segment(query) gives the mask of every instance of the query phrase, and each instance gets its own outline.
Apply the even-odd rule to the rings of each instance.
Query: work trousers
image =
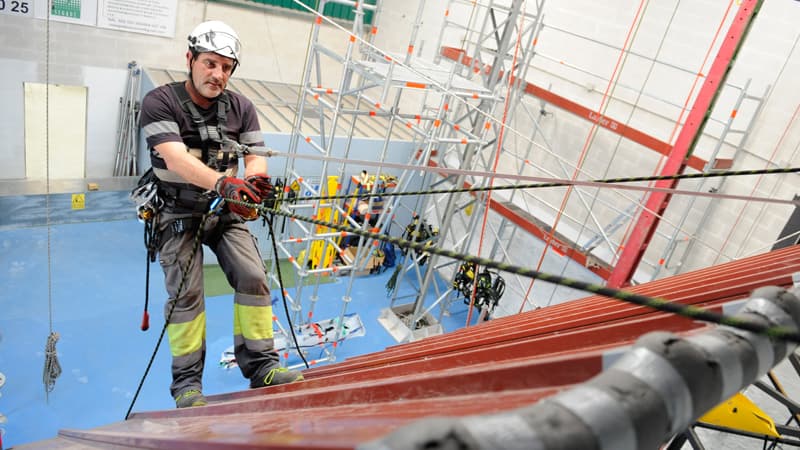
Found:
[[[172,358],[172,383],[170,389],[173,398],[191,389],[202,390],[202,378],[206,349],[206,320],[203,281],[203,251],[201,243],[208,246],[215,254],[230,285],[234,288],[233,307],[234,350],[237,363],[244,377],[253,380],[263,377],[273,368],[278,366],[279,357],[274,348],[272,321],[273,317],[269,291],[265,281],[264,266],[255,238],[238,216],[228,214],[209,217],[204,225],[199,241],[195,243],[200,222],[199,218],[183,218],[181,224],[189,226],[176,226],[168,216],[162,218],[162,229],[173,228],[161,235],[167,238],[162,243],[159,256],[169,297],[164,309]]]

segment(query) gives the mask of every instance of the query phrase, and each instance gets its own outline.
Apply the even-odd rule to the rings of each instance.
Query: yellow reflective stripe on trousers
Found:
[[[242,335],[245,339],[252,340],[273,339],[272,310],[272,306],[250,306],[234,304],[234,335]]]
[[[188,322],[180,323],[170,323],[167,328],[172,356],[183,356],[200,350],[205,337],[206,326],[206,314],[205,310],[192,320]]]

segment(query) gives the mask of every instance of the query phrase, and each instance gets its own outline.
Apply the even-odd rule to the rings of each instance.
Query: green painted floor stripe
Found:
[[[228,283],[224,274],[218,264],[203,265],[205,297],[209,297],[233,294],[233,290]],[[280,269],[285,289],[295,287],[295,271],[291,264],[286,260],[281,260]],[[324,284],[333,282],[333,278],[329,276],[323,276],[320,282]],[[305,285],[309,285],[316,282],[315,277],[307,277]],[[265,261],[268,271],[271,267],[271,261]]]

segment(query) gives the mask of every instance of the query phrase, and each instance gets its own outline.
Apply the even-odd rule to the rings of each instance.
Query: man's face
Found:
[[[187,53],[187,62],[192,76],[192,80],[195,87],[201,95],[207,98],[215,98],[221,94],[225,88],[228,80],[234,68],[234,60],[211,52],[199,53],[197,57],[193,62],[191,57],[191,53]]]

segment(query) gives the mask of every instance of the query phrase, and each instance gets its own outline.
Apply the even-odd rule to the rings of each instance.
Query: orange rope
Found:
[[[688,110],[690,101],[693,97],[694,92],[698,85],[698,81],[704,78],[702,72],[710,57],[711,53],[720,34],[733,5],[733,0],[731,0],[728,5],[711,42],[688,94],[687,95],[683,106],[667,141],[667,142],[672,143],[683,119]],[[612,266],[615,262],[618,255],[628,238],[634,223],[632,219],[628,224],[621,240],[621,244],[615,253],[612,262]],[[662,156],[651,174],[655,175],[659,173],[665,161],[665,157]],[[639,201],[640,205],[644,203],[647,194],[644,194]],[[650,182],[649,186],[653,186],[656,182]]]
[[[616,85],[621,64],[626,54],[626,50],[632,42],[632,36],[637,23],[640,21],[643,8],[647,0],[641,0],[634,18],[627,33],[623,46],[601,100],[601,103],[597,111],[601,116],[608,106],[609,92],[612,87]],[[557,215],[549,233],[545,240],[545,246],[537,264],[536,271],[540,270],[547,252],[555,235],[555,232],[569,197],[573,189],[573,186],[569,186],[563,198]],[[584,144],[577,165],[570,180],[575,180],[580,172],[590,145],[596,133],[598,125],[598,121],[594,121],[591,127]],[[522,312],[532,289],[535,279],[531,279],[531,281],[519,309],[518,313]]]
[[[525,14],[521,14],[519,29],[510,71],[509,72],[507,93],[504,105],[503,117],[500,123],[500,129],[498,134],[495,158],[491,172],[496,173],[502,148],[508,113],[514,83],[518,81],[513,74],[518,70],[517,63],[518,54],[521,44],[522,34],[522,30],[524,30]],[[490,210],[490,205],[492,192],[490,189],[486,196],[486,200],[477,254],[480,257],[483,244],[488,217]],[[465,326],[469,327],[472,317],[477,287],[477,282],[479,271],[476,265],[473,280],[473,287]],[[493,186],[495,178],[491,177],[489,181],[489,187]]]

